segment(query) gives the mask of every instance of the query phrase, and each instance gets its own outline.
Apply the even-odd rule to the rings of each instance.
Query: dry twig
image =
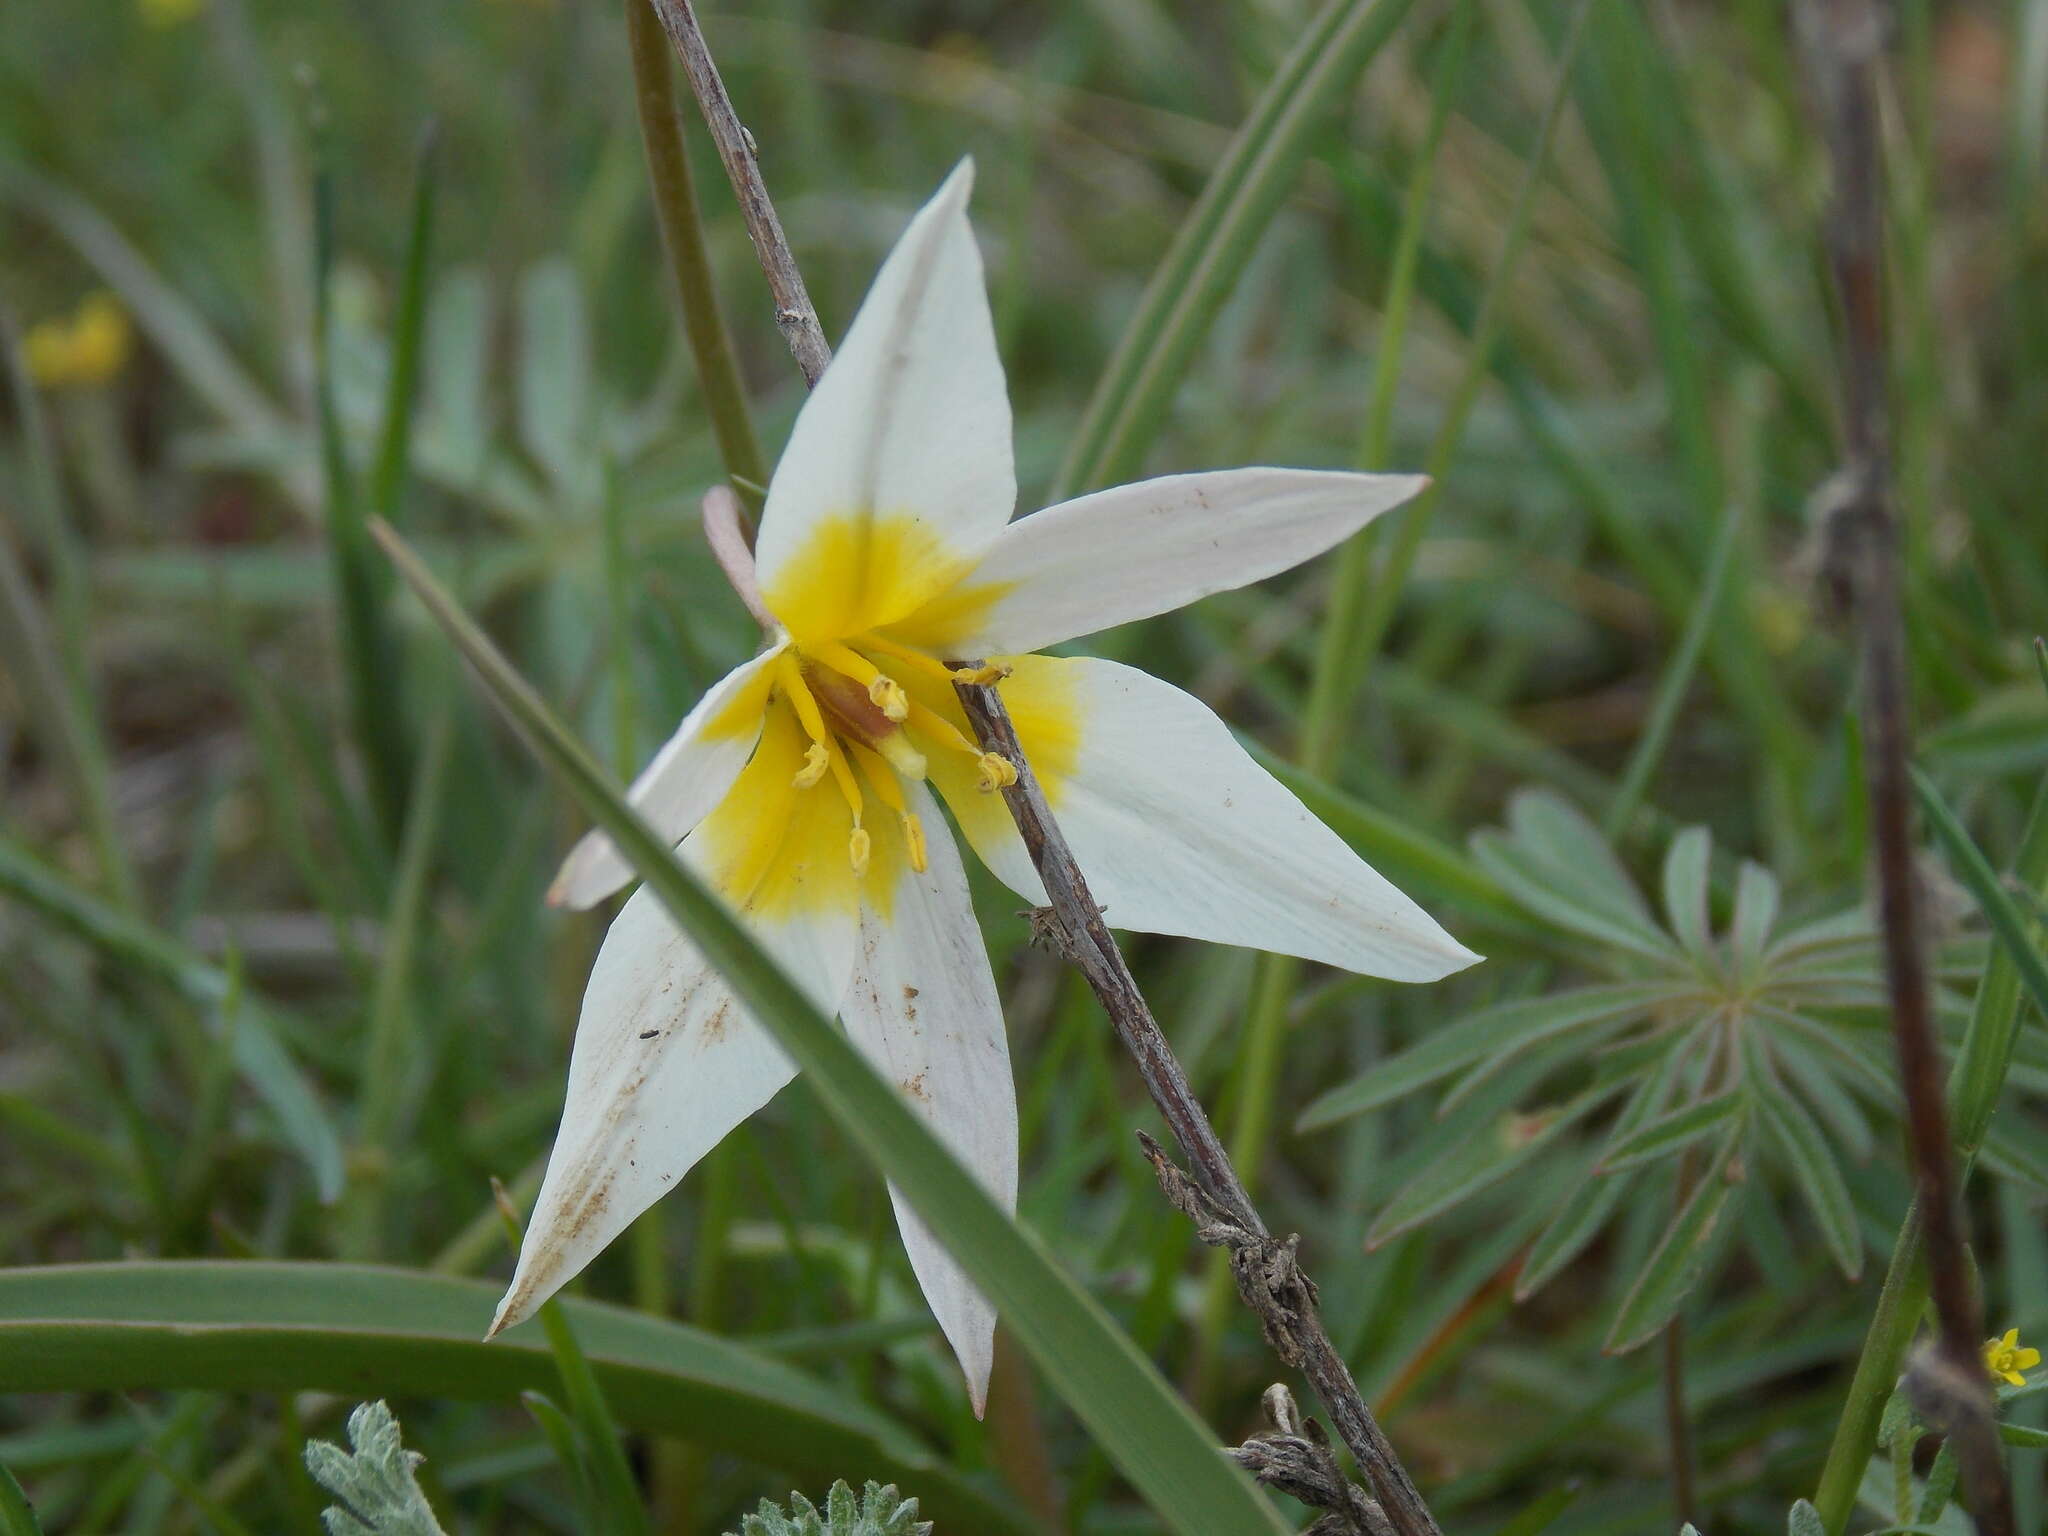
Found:
[[[1958,1459],[1968,1506],[1983,1536],[2012,1536],[2012,1497],[1993,1413],[1990,1383],[1977,1355],[1982,1329],[1953,1169],[1940,1060],[1933,1032],[1912,837],[1909,710],[1901,587],[1900,531],[1890,487],[1884,285],[1883,164],[1878,100],[1885,17],[1875,0],[1807,0],[1806,18],[1835,174],[1828,233],[1844,328],[1841,373],[1847,460],[1824,491],[1821,568],[1835,598],[1853,613],[1861,629],[1867,779],[1894,1031],[1932,1294],[1939,1324],[1933,1359],[1916,1362],[1906,1381],[1923,1415],[1949,1435]]]

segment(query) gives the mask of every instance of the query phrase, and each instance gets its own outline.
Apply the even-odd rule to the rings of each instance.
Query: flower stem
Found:
[[[649,0],[626,0],[627,30],[638,112],[655,210],[708,415],[726,472],[750,510],[759,511],[760,487],[767,477],[730,338],[717,300],[712,269],[660,23]]]

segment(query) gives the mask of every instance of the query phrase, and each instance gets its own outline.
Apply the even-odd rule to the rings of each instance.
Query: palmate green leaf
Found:
[[[1818,1511],[1810,1501],[1802,1498],[1796,1501],[1788,1511],[1787,1536],[1827,1536]]]
[[[2005,1444],[2021,1449],[2048,1449],[2048,1429],[2019,1424],[2002,1422],[1999,1426],[2000,1437]]]
[[[240,1391],[324,1390],[359,1397],[511,1398],[524,1389],[557,1390],[559,1377],[546,1342],[513,1335],[482,1343],[500,1288],[487,1282],[370,1266],[294,1262],[149,1261],[0,1270],[0,1393],[204,1388]],[[915,1489],[942,1519],[963,1529],[1022,1533],[1029,1522],[954,1472],[943,1457],[889,1417],[737,1342],[624,1308],[571,1299],[564,1306],[617,1420],[630,1428],[669,1434],[822,1481],[853,1465]]]
[[[1663,898],[1668,920],[1682,947],[1703,967],[1713,964],[1713,945],[1710,921],[1708,882],[1712,838],[1704,827],[1688,827],[1671,841],[1662,869]]]
[[[1746,979],[1754,977],[1761,966],[1770,935],[1776,924],[1780,907],[1781,890],[1776,876],[1765,867],[1751,860],[1744,860],[1739,867],[1730,940],[1737,976]]]
[[[1591,1177],[1591,1169],[1599,1160],[1597,1156],[1586,1163],[1587,1172],[1530,1249],[1516,1278],[1515,1299],[1520,1303],[1553,1278],[1597,1236],[1637,1177],[1632,1171],[1605,1177]],[[1666,1100],[1678,1070],[1680,1053],[1666,1040],[1661,1061],[1646,1065],[1629,1099],[1616,1118],[1609,1144],[1626,1137],[1656,1114]]]
[[[1653,1338],[1670,1322],[1701,1278],[1713,1240],[1732,1201],[1739,1197],[1740,1186],[1725,1177],[1741,1133],[1739,1127],[1723,1143],[1654,1250],[1621,1304],[1603,1347],[1610,1354],[1626,1353]]]
[[[1313,1100],[1302,1112],[1296,1125],[1303,1130],[1320,1128],[1389,1103],[1479,1060],[1552,1040],[1571,1032],[1627,1018],[1673,999],[1678,989],[1666,981],[1644,981],[1587,987],[1552,995],[1515,1000],[1485,1008],[1424,1037],[1421,1041]]]
[[[1721,1130],[1728,1122],[1745,1118],[1751,1106],[1751,1094],[1738,1087],[1695,1100],[1667,1114],[1658,1117],[1611,1143],[1601,1156],[1596,1169],[1603,1174],[1637,1167],[1675,1154]]]
[[[1394,1195],[1366,1235],[1366,1246],[1372,1249],[1418,1226],[1507,1177],[1530,1158],[1621,1090],[1619,1082],[1592,1087],[1565,1103],[1526,1113],[1509,1110],[1475,1124],[1450,1153],[1434,1161]]]
[[[1814,1214],[1836,1264],[1852,1282],[1861,1274],[1864,1248],[1850,1195],[1835,1154],[1814,1118],[1790,1091],[1771,1077],[1766,1069],[1752,1073],[1754,1100],[1760,1120],[1784,1154],[1806,1202]],[[1760,1058],[1760,1053],[1746,1041],[1746,1050]]]
[[[137,968],[174,989],[204,1014],[215,1031],[225,1027],[221,1009],[234,998],[233,1054],[236,1071],[271,1111],[280,1136],[307,1162],[322,1200],[337,1198],[344,1178],[340,1137],[312,1085],[282,1044],[273,1022],[244,991],[238,991],[227,972],[77,887],[0,833],[0,890],[80,937],[115,962]]]
[[[1038,1241],[1006,1215],[860,1052],[780,970],[724,906],[628,806],[603,771],[396,535],[380,527],[378,535],[408,581],[470,662],[493,700],[617,846],[744,1004],[794,1060],[821,1104],[851,1142],[885,1173],[999,1311],[1014,1336],[1140,1494],[1175,1527],[1221,1532],[1286,1530],[1248,1478],[1216,1453],[1213,1436],[1099,1305],[1062,1270]]]
[[[1681,952],[1660,928],[1638,891],[1595,826],[1573,807],[1549,791],[1534,790],[1519,793],[1510,804],[1508,832],[1481,831],[1470,842],[1475,860],[1525,909],[1557,927],[1667,964]]]

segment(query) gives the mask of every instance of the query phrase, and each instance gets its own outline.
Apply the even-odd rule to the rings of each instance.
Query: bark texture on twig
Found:
[[[739,202],[741,213],[772,293],[776,320],[808,385],[814,387],[830,359],[830,349],[758,168],[754,139],[739,120],[703,36],[691,0],[650,0],[680,59]]]
[[[1953,1165],[1941,1066],[1932,1023],[1912,835],[1909,706],[1898,520],[1891,493],[1888,437],[1882,145],[1878,103],[1885,14],[1873,0],[1807,0],[1804,13],[1833,163],[1834,188],[1827,233],[1844,328],[1841,362],[1846,459],[1822,495],[1822,572],[1834,598],[1854,615],[1861,632],[1866,769],[1888,982],[1930,1284],[1939,1324],[1934,1359],[1917,1363],[1906,1382],[1922,1412],[1951,1438],[1969,1508],[1983,1536],[2012,1536],[2014,1515],[1988,1378],[1978,1355],[1982,1321],[1971,1278]]]
[[[1326,1513],[1309,1530],[1305,1536],[1394,1536],[1382,1509],[1344,1476],[1320,1423],[1301,1415],[1292,1395],[1284,1384],[1275,1384],[1262,1396],[1272,1430],[1250,1438],[1226,1453],[1260,1482]],[[1148,1143],[1148,1153],[1157,1153],[1157,1147]]]
[[[1261,1219],[1108,930],[1024,755],[997,687],[962,683],[955,688],[983,749],[1006,756],[1018,769],[1017,782],[1001,791],[1047,892],[1052,934],[1101,1002],[1190,1168],[1185,1174],[1159,1154],[1153,1161],[1169,1199],[1196,1221],[1202,1239],[1228,1248],[1241,1295],[1259,1318],[1276,1353],[1307,1376],[1376,1495],[1393,1536],[1439,1536],[1439,1529],[1319,1319],[1313,1285],[1295,1262],[1296,1237],[1275,1241]]]

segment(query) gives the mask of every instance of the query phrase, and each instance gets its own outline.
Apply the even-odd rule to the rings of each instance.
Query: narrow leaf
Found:
[[[1749,1111],[1750,1095],[1742,1089],[1731,1089],[1689,1103],[1646,1124],[1611,1143],[1600,1157],[1596,1172],[1605,1173],[1636,1167],[1674,1154],[1698,1142]]]
[[[1739,1188],[1725,1176],[1738,1135],[1730,1136],[1666,1231],[1622,1303],[1603,1347],[1608,1354],[1626,1353],[1655,1337],[1674,1317],[1701,1278],[1712,1240]]]

